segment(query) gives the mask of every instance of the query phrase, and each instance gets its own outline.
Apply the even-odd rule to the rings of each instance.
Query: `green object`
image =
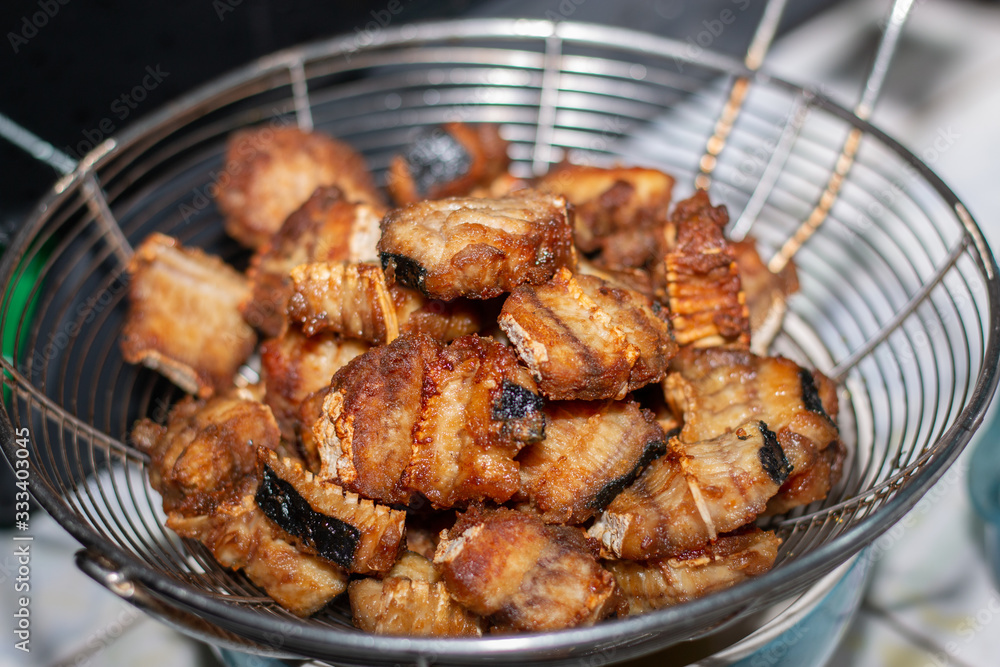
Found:
[[[39,279],[44,264],[50,249],[47,244],[29,259],[23,259],[14,275],[18,277],[5,287],[3,298],[4,312],[5,316],[2,321],[2,354],[7,361],[16,367],[29,353],[24,344],[31,323],[34,317],[37,301],[38,291],[32,292]],[[14,359],[15,343],[20,333],[21,343],[20,358]],[[9,389],[4,383],[3,397],[6,402],[9,398]]]

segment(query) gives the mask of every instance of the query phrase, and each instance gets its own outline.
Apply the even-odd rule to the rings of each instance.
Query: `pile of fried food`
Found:
[[[419,136],[389,169],[390,209],[357,152],[331,137],[289,128],[248,129],[231,136],[216,199],[230,235],[254,251],[246,273],[160,233],[145,239],[130,262],[130,303],[121,346],[126,360],[155,368],[191,394],[174,405],[164,425],[143,418],[130,437],[150,457],[149,476],[175,533],[203,544],[223,566],[241,570],[280,605],[300,617],[313,614],[347,590],[356,626],[373,633],[446,636],[561,629],[678,604],[770,570],[782,541],[754,520],[823,499],[839,477],[845,450],[837,435],[837,389],[830,380],[785,358],[764,356],[796,281],[793,267],[772,275],[760,260],[753,239],[733,244],[723,234],[728,215],[701,191],[671,207],[672,177],[654,169],[563,165],[530,182],[508,174],[507,147],[495,126],[451,123]],[[259,352],[260,383],[240,382],[239,368]]]

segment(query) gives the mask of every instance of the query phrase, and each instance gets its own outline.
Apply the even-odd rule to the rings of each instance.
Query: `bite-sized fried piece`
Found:
[[[329,391],[329,385],[307,395],[300,404],[297,414],[297,422],[296,433],[306,467],[312,472],[319,475],[322,469],[322,461],[318,444],[313,432],[313,427],[323,415],[323,403]]]
[[[772,531],[762,531],[754,526],[722,536],[700,549],[684,553],[672,558],[656,560],[644,564],[622,560],[606,562],[605,566],[614,576],[622,592],[622,601],[617,612],[621,616],[638,614],[692,600],[732,586],[750,577],[757,576],[771,570],[781,541]]]
[[[595,261],[602,266],[612,269],[638,268],[650,266],[662,256],[664,232],[674,179],[665,173],[653,169],[617,167],[611,168],[563,164],[550,171],[537,185],[540,190],[565,196],[574,207],[574,236],[577,246],[585,253],[596,253]]]
[[[413,523],[408,522],[406,540],[406,546],[409,551],[417,553],[427,558],[432,558],[437,545],[437,534],[422,526],[414,526]]]
[[[226,166],[217,183],[216,201],[225,218],[225,230],[243,245],[256,249],[268,241],[291,213],[297,209],[321,186],[336,186],[348,200],[381,206],[381,199],[362,157],[348,145],[319,132],[305,132],[293,127],[276,128],[258,127],[239,131],[231,135],[227,143]]]
[[[582,530],[574,527],[545,525],[537,516],[502,508],[488,511],[473,509],[461,516],[439,543],[434,561],[442,570],[445,582],[453,598],[471,611],[490,618],[502,630],[545,631],[593,624],[611,613],[618,602],[618,592],[612,575],[600,567],[588,547]]]
[[[692,197],[677,204],[671,219],[676,228],[676,243],[665,258],[667,292],[675,336],[679,345],[701,347],[731,346],[748,349],[750,341],[749,315],[741,285],[735,252],[723,233],[729,216],[724,206],[712,207],[707,193],[699,190]]]
[[[651,300],[656,299],[656,288],[653,283],[653,278],[648,270],[629,268],[614,270],[598,266],[586,258],[580,257],[577,264],[577,274],[598,277],[611,287],[635,291]]]
[[[276,234],[253,254],[247,273],[253,294],[252,300],[242,305],[243,315],[248,322],[271,337],[279,335],[284,325],[288,299],[292,291],[290,271],[303,263],[341,260],[353,262],[378,261],[376,246],[380,235],[379,223],[385,210],[373,204],[349,202],[336,187],[319,187],[306,202],[286,219]]]
[[[386,572],[391,568],[404,546],[405,526],[405,512],[380,505],[348,492],[333,483],[322,482],[295,461],[280,458],[272,451],[262,448],[257,451],[261,469],[261,479],[255,498],[263,513],[295,539],[300,551],[317,555],[336,563],[350,572],[359,573]]]
[[[310,337],[305,336],[297,327],[289,327],[278,337],[267,340],[261,346],[261,380],[266,388],[265,403],[272,409],[286,439],[294,440],[300,424],[300,410],[302,402],[312,393],[328,387],[335,372],[370,347],[367,343],[352,339],[344,339],[329,333],[323,333]],[[310,429],[315,420],[305,425]]]
[[[404,154],[395,156],[390,165],[387,187],[397,205],[409,204],[420,200],[466,195],[478,186],[485,186],[505,172],[510,162],[507,152],[508,143],[500,137],[498,125],[490,124],[467,124],[459,122],[450,122],[420,134]]]
[[[566,269],[561,269],[545,285],[517,287],[504,304],[498,322],[539,384],[540,391],[550,398],[564,400],[598,400],[608,398],[622,399],[628,392],[663,378],[669,359],[677,352],[665,314],[656,304],[634,291],[614,288],[593,276],[575,276]]]
[[[790,467],[774,434],[761,422],[750,421],[733,431],[705,441],[687,443],[675,438],[669,442],[670,451],[666,456],[653,462],[637,480],[614,499],[588,531],[590,536],[600,541],[604,552],[622,558],[641,560],[668,557],[699,548],[722,533],[732,531],[755,519],[789,476]]]
[[[751,419],[763,420],[774,432],[794,472],[768,508],[768,513],[776,513],[824,498],[839,478],[844,452],[833,416],[838,414],[836,390],[833,382],[817,371],[810,371],[783,357],[760,357],[743,350],[729,349],[685,349],[672,361],[677,371],[670,374],[664,384],[665,394],[675,413],[682,416],[684,423],[680,438],[686,442],[716,437]]]
[[[383,268],[399,282],[418,289],[430,298],[449,300],[462,296],[479,299],[493,298],[522,284],[540,284],[549,279],[558,268],[575,266],[575,254],[565,198],[522,189],[509,196],[495,199],[477,198],[455,198],[420,202],[392,210],[384,217],[381,225],[382,235],[378,245]]]
[[[302,264],[291,271],[293,290],[288,302],[288,314],[290,321],[300,324],[305,334],[311,336],[324,331],[332,331],[347,337],[355,338],[378,344],[389,343],[399,335],[399,327],[396,310],[379,265],[339,261]]]
[[[121,347],[123,358],[130,363],[140,363],[160,372],[187,392],[205,397],[232,386],[235,373],[251,354],[256,344],[256,334],[240,315],[239,305],[251,295],[245,277],[220,259],[195,248],[184,248],[176,239],[154,232],[135,251],[126,269],[130,275],[129,307],[124,326]]]
[[[474,335],[459,338],[442,350],[435,363],[426,368],[424,407],[413,437],[412,457],[403,479],[404,484],[426,496],[435,507],[450,507],[471,500],[491,499],[501,503],[507,500],[519,489],[518,465],[513,459],[525,444],[544,438],[545,419],[541,410],[543,400],[535,394],[535,385],[510,348],[489,338]]]
[[[323,558],[302,553],[286,540],[287,535],[263,514],[251,494],[215,508],[210,514],[187,517],[174,513],[169,515],[166,525],[180,535],[202,542],[222,566],[237,570],[242,569],[251,580],[284,608],[299,616],[308,616],[320,610],[329,602],[347,589],[348,574],[343,568]]]
[[[521,493],[547,523],[580,524],[605,508],[624,488],[631,484],[645,466],[666,452],[666,442],[663,433],[649,412],[641,410],[635,402],[599,402],[576,401],[549,403],[546,407],[546,438],[541,442],[528,447],[519,455]]]
[[[532,186],[532,181],[527,179],[515,176],[508,172],[501,174],[485,185],[478,186],[469,192],[469,196],[475,197],[496,198],[506,196],[518,190],[528,188]]]
[[[209,513],[220,503],[242,496],[249,487],[255,486],[256,450],[258,446],[273,449],[279,445],[280,437],[278,426],[269,408],[261,403],[247,390],[237,389],[204,401],[186,397],[171,409],[165,427],[145,418],[136,423],[131,434],[131,441],[151,458],[148,471],[150,483],[162,496],[164,511],[190,515]]]
[[[779,330],[787,308],[787,298],[799,289],[797,273],[794,263],[790,261],[777,275],[771,272],[758,253],[756,239],[748,238],[731,244],[734,252],[740,277],[748,308],[751,334],[751,351],[764,355]]]
[[[417,291],[398,284],[390,285],[389,292],[395,307],[400,333],[425,334],[443,343],[449,342],[461,336],[477,333],[482,329],[485,321],[484,315],[476,302],[464,299],[456,299],[452,301],[430,300]]]

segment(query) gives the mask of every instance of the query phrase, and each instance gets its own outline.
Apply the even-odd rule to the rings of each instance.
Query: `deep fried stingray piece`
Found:
[[[300,264],[314,262],[344,260],[353,262],[378,261],[376,245],[380,235],[379,224],[384,211],[380,206],[348,201],[337,187],[318,187],[305,203],[288,217],[274,236],[254,253],[247,272],[253,295],[251,300],[243,304],[242,311],[246,321],[270,336],[278,336],[284,325],[287,303],[292,290],[290,271]]]
[[[772,273],[760,257],[755,239],[748,237],[742,241],[731,244],[735,257],[748,309],[751,334],[751,351],[764,355],[779,330],[787,308],[787,298],[799,289],[796,267],[793,262],[789,262],[778,274]]]
[[[288,314],[290,321],[299,324],[307,335],[328,331],[378,344],[390,342],[399,335],[399,327],[395,306],[389,293],[382,271],[377,264],[355,263],[343,261],[302,264],[291,271],[293,290],[288,302]]]
[[[405,526],[405,513],[361,498],[332,483],[319,480],[295,461],[279,458],[273,451],[262,448],[257,451],[261,478],[254,498],[264,514],[291,536],[301,552],[314,554],[332,561],[352,573],[369,573],[386,572],[391,568],[404,546]]]
[[[321,186],[336,186],[348,200],[381,206],[381,198],[362,157],[348,145],[319,132],[305,132],[293,127],[274,128],[258,127],[234,132],[227,141],[226,165],[217,182],[216,202],[225,216],[225,230],[243,245],[256,249],[268,241],[291,213],[297,209]]]
[[[536,516],[502,508],[494,510],[473,509],[463,514],[438,545],[434,561],[441,569],[446,584],[454,599],[475,613],[489,617],[500,630],[546,631],[592,624],[610,614],[617,604],[618,594],[613,576],[599,565],[587,546],[583,531],[575,527],[546,525]]]
[[[127,267],[130,276],[129,307],[124,326],[121,347],[123,358],[130,363],[140,363],[160,372],[187,392],[205,397],[232,386],[234,374],[252,353],[256,343],[256,334],[240,315],[239,306],[250,294],[246,278],[223,261],[196,248],[184,248],[177,240],[163,234],[152,233],[135,251]]]
[[[288,541],[288,535],[266,517],[255,502],[252,493],[216,507],[211,513],[187,517],[177,513],[170,513],[166,525],[182,537],[198,540],[206,546],[220,564],[231,569],[243,570],[250,579],[280,605],[294,614],[304,617],[315,613],[347,589],[348,573],[336,564],[318,556],[302,553]]]
[[[628,392],[663,378],[669,360],[676,352],[666,313],[656,304],[634,291],[612,287],[596,276],[572,275],[567,269],[561,269],[545,285],[517,287],[504,304],[498,322],[539,384],[540,390],[550,398],[564,400],[598,400],[608,398],[623,398]]]
[[[721,536],[716,541],[672,558],[655,560],[645,563],[623,560],[605,562],[604,566],[613,574],[622,593],[621,603],[618,610],[620,616],[638,614],[692,600],[732,586],[748,578],[765,573],[773,567],[781,541],[774,533],[754,526]]]
[[[824,498],[839,478],[844,452],[833,416],[839,414],[835,384],[817,371],[810,371],[783,357],[761,357],[742,350],[728,349],[682,350],[673,362],[677,372],[671,372],[664,384],[665,394],[675,413],[683,418],[684,424],[680,437],[685,441],[695,441],[719,436],[752,419],[763,420],[775,434],[794,471],[770,505],[767,513],[777,513]]]
[[[381,223],[382,234],[378,247],[383,267],[401,283],[418,289],[430,298],[449,300],[462,296],[479,299],[493,298],[522,284],[539,284],[548,280],[559,267],[575,265],[575,252],[564,198],[528,190],[521,190],[503,198],[453,198],[415,203],[389,211]]]
[[[610,168],[564,164],[558,166],[543,177],[537,186],[540,190],[565,196],[574,207],[574,236],[577,246],[585,253],[594,254],[594,260],[598,265],[614,270],[652,266],[664,252],[664,232],[674,179],[665,173],[653,169],[616,167]]]
[[[600,541],[604,552],[620,558],[642,560],[668,557],[699,548],[722,533],[734,530],[755,519],[789,476],[790,467],[774,434],[761,422],[750,421],[733,431],[709,440],[690,443],[671,438],[668,455],[653,462],[635,482],[616,497],[588,531],[590,536]]]
[[[428,299],[418,291],[396,283],[390,286],[389,290],[396,312],[400,333],[425,334],[443,343],[449,342],[459,337],[479,332],[487,321],[486,316],[480,306],[481,302],[475,302],[461,298],[450,301]]]
[[[394,157],[390,166],[387,187],[397,205],[409,204],[420,200],[466,195],[479,186],[485,186],[505,172],[510,162],[507,152],[508,143],[500,137],[498,125],[490,124],[467,124],[459,122],[450,122],[420,134],[405,153]]]
[[[643,410],[634,402],[606,402],[575,401],[549,403],[545,409],[547,419],[545,440],[528,447],[519,454],[521,493],[547,523],[580,524],[605,508],[624,488],[631,484],[646,465],[666,452],[666,439],[650,412]]]
[[[151,485],[162,495],[164,511],[186,515],[207,514],[221,503],[237,499],[255,485],[257,447],[276,448],[280,440],[279,429],[270,409],[256,400],[247,390],[239,389],[203,401],[185,397],[170,410],[166,426],[158,425],[146,417],[136,423],[131,434],[131,441],[151,458],[148,472]]]
[[[731,346],[748,349],[750,341],[749,314],[742,289],[734,250],[723,234],[729,216],[724,206],[712,207],[707,193],[699,190],[692,197],[677,204],[671,219],[676,228],[676,243],[665,257],[667,292],[675,337],[679,345],[701,347]]]
[[[405,552],[382,581],[369,578],[353,581],[348,588],[354,623],[360,629],[377,634],[419,636],[481,636],[484,624],[482,618],[468,611],[453,600],[444,584],[440,580],[440,574],[428,558],[412,552]]]

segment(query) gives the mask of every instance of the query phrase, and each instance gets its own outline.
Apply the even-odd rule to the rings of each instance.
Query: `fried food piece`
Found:
[[[346,339],[326,332],[308,338],[297,327],[290,327],[278,337],[267,340],[261,346],[261,380],[266,388],[265,402],[272,410],[286,439],[293,440],[300,425],[300,409],[304,400],[312,393],[328,387],[335,372],[351,360],[369,349],[369,344],[358,340]],[[307,423],[309,430],[315,420]]]
[[[614,270],[652,266],[664,252],[663,238],[674,180],[671,176],[653,169],[616,167],[610,168],[564,164],[558,166],[543,177],[537,186],[540,190],[564,196],[574,207],[574,236],[577,246],[585,253],[594,254],[594,260],[598,265]]]
[[[129,303],[121,344],[122,357],[129,363],[141,363],[163,374],[184,390],[204,398],[232,386],[235,373],[251,354],[256,344],[256,334],[240,315],[239,306],[250,294],[246,278],[223,261],[196,248],[184,248],[177,240],[154,232],[136,250],[127,267],[130,276]]]
[[[313,427],[323,415],[323,403],[329,391],[329,384],[320,389],[307,395],[300,404],[297,414],[298,418],[296,433],[307,468],[315,474],[320,474],[323,466],[318,444],[313,432]]]
[[[340,261],[302,264],[291,271],[293,290],[288,302],[288,316],[291,321],[300,325],[306,335],[311,336],[323,331],[332,331],[348,337],[361,339],[377,345],[390,342],[399,335],[399,327],[396,311],[382,272],[377,265]]]
[[[544,409],[547,419],[545,440],[526,448],[519,456],[521,492],[546,523],[580,524],[605,508],[624,488],[631,484],[646,465],[666,453],[666,439],[649,411],[641,410],[635,402],[603,402],[575,401],[551,403]]]
[[[428,299],[416,290],[405,287],[397,283],[390,286],[389,290],[396,312],[400,333],[425,334],[444,344],[465,335],[475,334],[483,328],[486,318],[476,303],[465,299],[457,299],[450,301],[435,300]]]
[[[599,565],[589,550],[582,529],[564,526],[547,526],[536,516],[502,508],[490,511],[474,509],[463,514],[438,545],[434,561],[441,569],[448,589],[455,600],[473,612],[488,617],[502,630],[543,631],[590,625],[610,614],[617,604],[618,594],[613,576]]]
[[[690,198],[678,203],[672,216],[672,222],[676,227],[676,243],[665,259],[667,291],[675,337],[679,345],[701,347],[731,346],[747,349],[750,342],[749,313],[741,286],[735,252],[723,234],[729,218],[725,206],[712,207],[705,191],[698,191]]]
[[[272,451],[262,448],[257,451],[261,469],[261,481],[254,498],[264,514],[294,538],[300,551],[317,555],[332,561],[353,573],[386,572],[391,568],[404,546],[405,526],[405,512],[391,509],[360,497],[328,482],[322,482],[296,462],[280,458]]]
[[[471,500],[491,499],[501,503],[507,500],[519,489],[518,465],[513,459],[526,443],[538,441],[544,437],[544,417],[541,411],[542,401],[535,393],[535,385],[510,348],[491,339],[473,335],[460,338],[443,349],[434,363],[427,368],[424,406],[412,440],[412,456],[402,482],[408,487],[419,491],[437,507],[449,507]]]
[[[259,127],[238,131],[231,135],[227,143],[226,166],[217,184],[216,201],[225,218],[225,231],[242,244],[251,248],[259,248],[269,240],[291,213],[297,209],[321,186],[336,186],[349,201],[381,206],[382,202],[363,158],[348,145],[319,132],[305,132],[293,127],[276,128]]]
[[[756,239],[748,238],[731,244],[735,257],[748,309],[751,334],[751,351],[764,355],[779,330],[787,308],[787,298],[799,289],[797,273],[794,263],[790,261],[777,275],[771,272],[758,253]]]
[[[508,143],[500,137],[498,126],[493,124],[467,124],[459,122],[450,122],[426,132],[417,137],[405,154],[395,156],[390,164],[387,188],[397,205],[409,204],[420,200],[467,195],[476,187],[487,185],[505,172],[510,162],[507,152]]]
[[[762,531],[755,526],[746,529],[720,536],[716,541],[672,558],[655,560],[644,564],[625,560],[610,561],[603,564],[613,574],[622,592],[622,603],[617,611],[620,616],[639,614],[699,598],[714,592],[728,588],[748,578],[765,573],[773,567],[781,541],[772,531]]]
[[[689,442],[716,437],[749,420],[762,420],[775,432],[782,449],[794,471],[769,507],[767,513],[777,513],[824,498],[839,478],[844,452],[836,424],[831,416],[839,413],[835,385],[818,371],[810,371],[783,357],[760,357],[743,349],[683,349],[673,362],[678,371],[670,374],[664,384],[665,394],[675,413],[683,417],[684,425],[679,438]]]
[[[669,442],[669,454],[653,462],[635,482],[616,497],[588,531],[589,535],[600,542],[605,552],[620,558],[642,560],[669,557],[699,548],[722,533],[732,531],[754,520],[788,477],[791,469],[774,434],[761,422],[750,421],[733,431],[709,440],[687,443],[675,438]]]
[[[349,587],[350,602],[355,625],[363,630],[377,634],[419,636],[482,636],[484,622],[480,617],[466,610],[452,599],[444,584],[440,582],[440,574],[429,559],[412,552],[405,552],[382,581],[369,578],[353,581]]]
[[[399,282],[419,290],[429,298],[449,300],[462,296],[478,299],[493,298],[523,284],[540,284],[549,279],[559,267],[575,265],[575,252],[564,198],[522,189],[509,196],[495,199],[477,198],[454,198],[416,203],[392,210],[383,218],[381,238],[378,245],[383,268]]]
[[[585,257],[580,257],[577,264],[577,274],[598,277],[613,288],[635,291],[652,301],[656,299],[656,288],[653,282],[653,277],[650,272],[643,269],[637,269],[629,268],[613,270],[596,265]]]
[[[180,536],[197,540],[205,545],[221,565],[236,570],[243,570],[253,583],[260,587],[281,606],[300,617],[306,617],[320,610],[329,602],[347,589],[348,575],[344,569],[326,559],[302,553],[286,540],[287,535],[266,517],[250,494],[218,506],[209,514],[187,517],[175,512],[169,515],[166,524]]]
[[[253,294],[252,299],[242,305],[243,318],[270,337],[278,336],[284,326],[288,298],[292,291],[290,271],[303,263],[341,260],[353,262],[378,261],[376,246],[380,235],[379,223],[384,212],[383,207],[348,201],[337,187],[318,187],[305,203],[288,217],[274,236],[254,253],[247,272]]]
[[[662,378],[676,349],[665,314],[657,305],[636,292],[611,287],[598,278],[591,276],[575,276],[566,269],[560,269],[545,285],[517,287],[504,304],[498,322],[539,384],[540,391],[550,398],[562,400],[599,400],[609,398],[621,399],[629,392]]]
[[[257,446],[275,449],[280,441],[279,429],[270,409],[256,400],[248,391],[240,389],[203,401],[185,397],[170,410],[166,426],[161,426],[146,418],[138,421],[132,431],[131,440],[138,448],[150,456],[149,474],[150,484],[162,495],[164,511],[186,515],[208,514],[220,503],[237,499],[255,484]]]

